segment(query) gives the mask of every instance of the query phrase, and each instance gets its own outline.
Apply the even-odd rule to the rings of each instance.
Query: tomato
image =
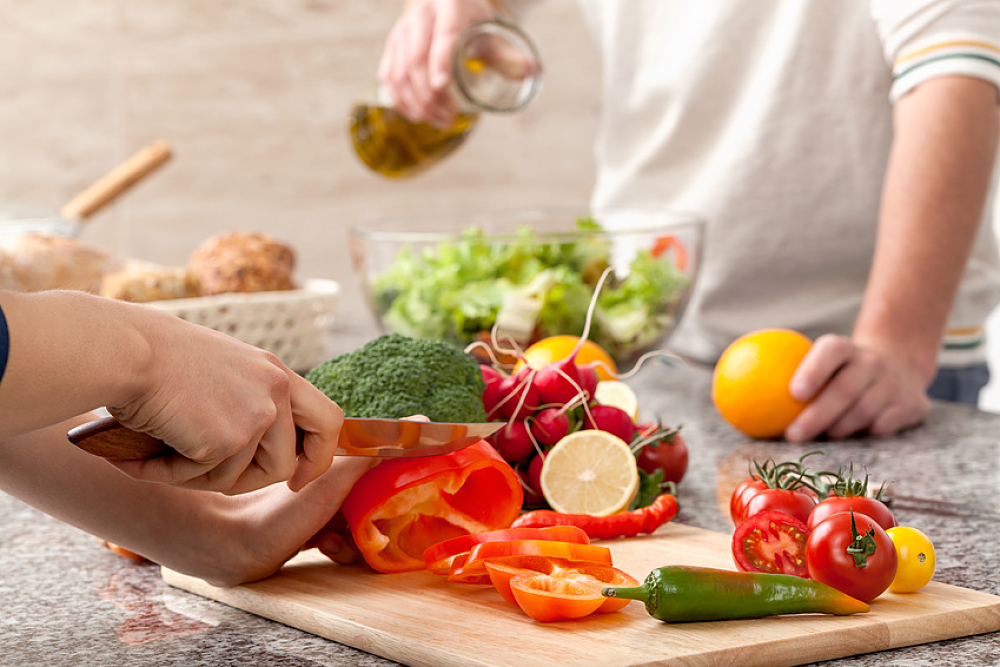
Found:
[[[808,578],[806,559],[806,545],[809,532],[805,523],[786,513],[774,511],[765,511],[747,517],[735,530],[732,543],[732,550],[735,564],[740,571],[787,574]]]
[[[814,494],[805,489],[798,489],[794,490],[775,488],[765,488],[751,496],[744,506],[746,517],[765,511],[776,511],[788,514],[802,522],[806,523],[812,510],[817,504],[817,500]]]
[[[541,556],[560,559],[574,563],[593,563],[607,565],[613,564],[610,550],[606,547],[595,545],[545,540],[516,540],[483,543],[473,546],[463,563],[456,557],[449,575],[448,580],[464,583],[489,583],[489,578],[484,563],[494,560],[501,563],[517,562],[522,556]]]
[[[470,552],[475,545],[487,542],[522,540],[530,539],[539,540],[550,540],[588,544],[590,540],[586,532],[575,526],[553,526],[537,528],[510,528],[465,535],[440,542],[426,549],[423,554],[427,569],[435,574],[447,575],[455,557]]]
[[[765,482],[757,476],[751,475],[746,478],[737,485],[731,497],[730,504],[730,512],[734,525],[739,525],[746,518],[745,507],[748,500],[765,488],[769,488]]]
[[[560,559],[550,559],[538,556],[527,556],[517,562],[486,562],[485,566],[491,582],[503,598],[509,602],[517,604],[510,583],[513,578],[519,575],[529,573],[540,573],[564,579],[577,581],[593,587],[598,593],[605,586],[634,587],[640,585],[637,579],[617,568],[607,565],[572,564]],[[618,611],[629,603],[627,598],[607,598],[597,611],[603,613]]]
[[[932,579],[935,568],[935,552],[931,540],[921,531],[911,527],[898,526],[889,528],[886,532],[893,542],[897,557],[896,573],[888,589],[897,593],[912,593],[924,587]]]
[[[516,575],[510,582],[512,593],[519,607],[529,616],[537,621],[546,622],[584,617],[596,612],[606,600],[598,590],[581,582],[540,573]]]
[[[890,509],[882,501],[866,496],[829,496],[818,503],[809,515],[807,524],[811,530],[820,522],[833,514],[840,512],[845,512],[853,510],[856,514],[862,514],[874,520],[885,530],[889,529],[897,525],[896,519]]]
[[[866,516],[849,511],[835,514],[818,523],[809,536],[806,544],[805,557],[810,577],[864,602],[871,601],[885,591],[895,577],[897,566],[896,550],[891,539],[878,523]],[[857,553],[848,552],[852,545],[861,551]]]
[[[652,474],[658,469],[662,469],[664,473],[664,481],[680,482],[686,473],[688,466],[689,453],[686,443],[680,434],[676,434],[666,440],[644,446],[637,455],[637,466],[648,474]]]

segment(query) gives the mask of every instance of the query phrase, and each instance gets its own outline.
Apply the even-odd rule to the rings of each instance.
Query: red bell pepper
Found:
[[[544,540],[517,540],[513,541],[489,542],[474,546],[466,559],[455,558],[448,580],[461,583],[491,583],[485,566],[486,562],[515,563],[523,560],[525,556],[540,556],[572,563],[612,565],[612,555],[607,547],[585,544]]]
[[[363,475],[355,484],[342,505],[342,511],[358,548],[371,568],[383,573],[413,571],[425,568],[424,551],[433,545],[452,538],[509,527],[519,513],[523,499],[523,491],[515,472],[486,441],[481,441],[455,452],[438,456],[388,459]]]
[[[639,586],[638,580],[618,568],[608,565],[572,563],[559,559],[553,559],[537,556],[525,556],[523,560],[501,562],[487,561],[485,565],[490,581],[504,599],[516,605],[518,604],[511,587],[511,582],[520,575],[545,574],[556,578],[578,582],[599,592],[608,586]],[[603,613],[618,611],[629,603],[621,598],[605,598],[604,603],[595,611]]]

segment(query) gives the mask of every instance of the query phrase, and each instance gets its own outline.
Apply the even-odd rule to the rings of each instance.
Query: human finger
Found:
[[[298,458],[294,472],[287,482],[289,488],[293,491],[298,491],[321,475],[330,467],[335,454],[344,418],[343,410],[318,389],[303,378],[301,382],[293,380],[290,396],[296,426],[303,431],[302,450]]]
[[[824,378],[818,373],[809,380],[820,380],[821,389],[786,430],[786,439],[797,442],[814,439],[822,433],[827,433],[829,429],[846,415],[860,398],[876,380],[876,375],[871,366],[853,345],[846,347],[841,346],[838,341],[835,347],[831,345],[830,358],[836,360],[847,359],[841,365],[817,363],[817,367],[824,371],[832,369],[832,375]]]
[[[816,339],[793,374],[789,384],[789,390],[793,397],[800,401],[806,401],[815,397],[837,371],[851,360],[855,352],[855,346],[849,338],[832,334],[826,334]]]

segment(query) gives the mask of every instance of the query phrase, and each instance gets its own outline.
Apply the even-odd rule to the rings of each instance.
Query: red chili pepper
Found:
[[[342,505],[342,511],[358,548],[370,566],[380,572],[400,572],[418,570],[425,568],[424,552],[430,546],[455,537],[509,527],[520,510],[523,492],[516,473],[487,442],[481,441],[459,451],[439,456],[388,459],[363,475],[355,484]]]
[[[511,527],[541,527],[561,525],[572,525],[583,529],[591,539],[613,539],[619,537],[629,537],[644,533],[652,533],[659,527],[673,519],[678,514],[678,505],[675,497],[670,494],[661,494],[649,506],[627,512],[623,512],[601,517],[582,514],[566,514],[548,510],[536,510],[524,514],[514,521]]]

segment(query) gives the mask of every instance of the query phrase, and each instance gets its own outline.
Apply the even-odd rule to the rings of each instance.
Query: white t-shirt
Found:
[[[688,309],[669,347],[693,358],[712,363],[731,340],[753,329],[778,326],[796,329],[812,337],[831,331],[849,336],[860,305],[873,254],[882,184],[892,135],[892,102],[922,81],[941,75],[964,74],[1000,83],[1000,0],[715,0],[706,3],[687,0],[579,0],[602,55],[601,90],[603,112],[595,147],[598,175],[592,198],[593,213],[633,206],[655,206],[694,212],[707,220],[702,266]],[[1000,264],[988,206],[953,312],[941,364],[959,366],[985,360],[982,325],[1000,298]]]

